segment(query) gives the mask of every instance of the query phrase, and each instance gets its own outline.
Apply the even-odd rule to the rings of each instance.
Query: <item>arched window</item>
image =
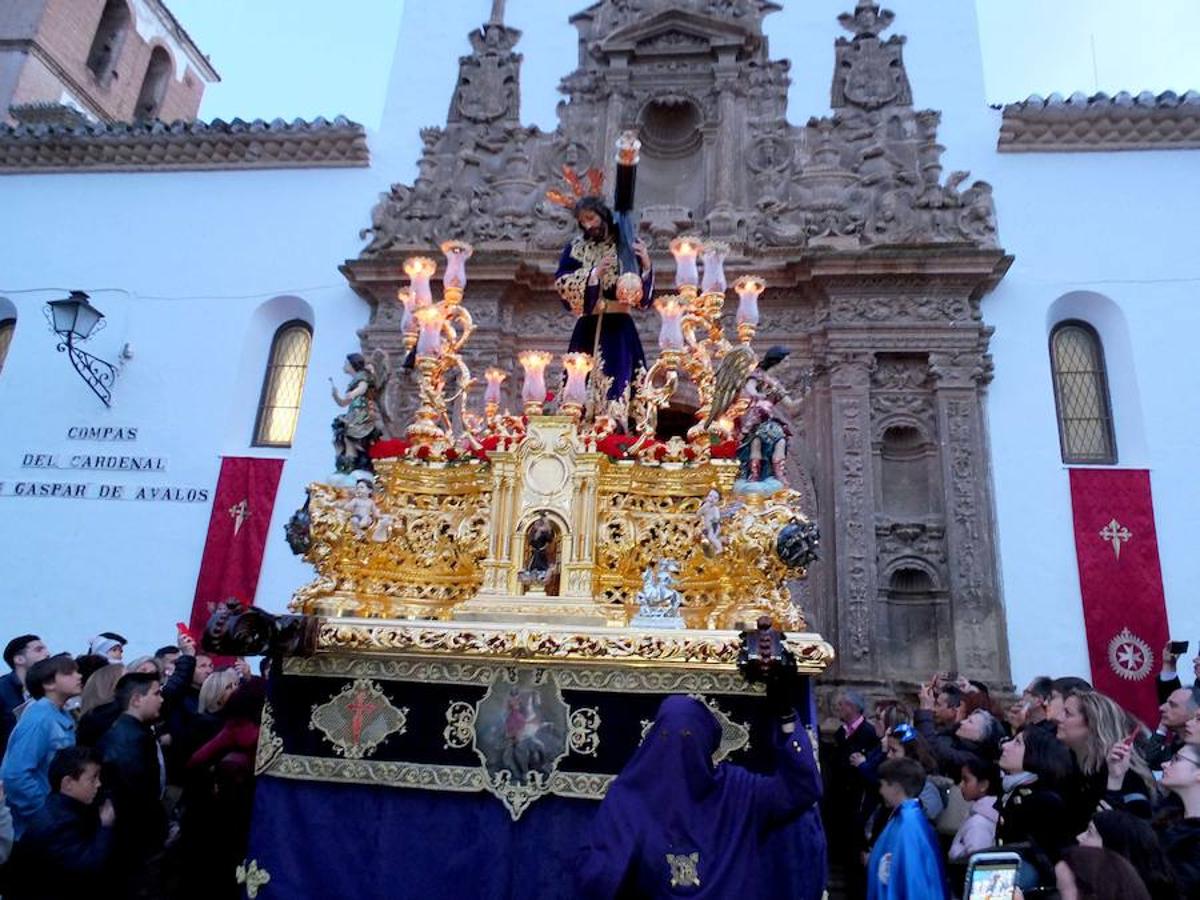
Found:
[[[156,46],[152,52],[135,109],[135,119],[152,119],[158,117],[172,73],[172,65],[169,53],[162,46]]]
[[[4,364],[15,330],[16,322],[16,318],[4,318],[0,320],[0,373],[3,370]]]
[[[307,370],[311,341],[311,328],[306,322],[295,320],[282,325],[274,336],[262,391],[255,430],[254,446],[290,447],[294,436]]]
[[[1098,334],[1089,324],[1071,319],[1055,326],[1050,336],[1050,352],[1059,429],[1062,461],[1069,464],[1116,464],[1117,456],[1103,350]]]
[[[124,0],[107,0],[87,58],[87,66],[101,84],[107,84],[114,75],[121,48],[132,24],[129,10]]]

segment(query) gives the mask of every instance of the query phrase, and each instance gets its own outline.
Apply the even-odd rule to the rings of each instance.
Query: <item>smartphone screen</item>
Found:
[[[1017,862],[993,862],[977,864],[971,868],[965,900],[1012,900],[1016,886]]]

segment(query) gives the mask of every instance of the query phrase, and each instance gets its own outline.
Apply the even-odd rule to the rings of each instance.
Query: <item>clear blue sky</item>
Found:
[[[404,0],[168,0],[170,7],[222,74],[223,82],[209,87],[200,113],[203,118],[305,117],[343,115],[375,128],[381,114]],[[1200,90],[1200,4],[1195,0],[977,0],[989,102],[1004,102],[1039,94],[1128,90]],[[587,0],[557,0],[566,12],[587,6]],[[457,55],[463,48],[447,48]]]

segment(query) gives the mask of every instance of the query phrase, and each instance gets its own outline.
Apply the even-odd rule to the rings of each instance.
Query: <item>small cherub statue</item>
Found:
[[[375,542],[385,542],[389,537],[392,524],[392,517],[383,515],[373,497],[373,484],[368,478],[361,478],[356,481],[353,491],[353,496],[339,504],[342,509],[349,513],[348,521],[356,539],[362,540],[368,537]]]
[[[714,488],[708,492],[701,504],[698,513],[701,523],[702,532],[701,543],[706,555],[713,556],[720,555],[724,549],[720,531],[722,512],[720,506],[720,492]]]

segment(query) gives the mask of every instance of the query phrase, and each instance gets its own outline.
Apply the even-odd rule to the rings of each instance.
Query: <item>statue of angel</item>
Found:
[[[382,435],[386,419],[383,396],[391,372],[386,353],[377,349],[369,363],[360,353],[347,354],[344,372],[352,378],[345,394],[340,393],[330,378],[333,400],[347,411],[334,418],[332,425],[337,472],[344,473],[360,470],[374,472],[369,454],[370,448]]]
[[[713,403],[705,427],[728,413],[735,415],[740,411],[741,417],[738,439],[739,480],[753,484],[774,481],[787,488],[785,465],[788,439],[792,436],[789,426],[776,412],[776,407],[793,408],[798,404],[786,391],[778,377],[777,367],[790,357],[790,351],[782,347],[771,347],[759,362],[748,345],[743,344],[727,353],[717,370]]]

